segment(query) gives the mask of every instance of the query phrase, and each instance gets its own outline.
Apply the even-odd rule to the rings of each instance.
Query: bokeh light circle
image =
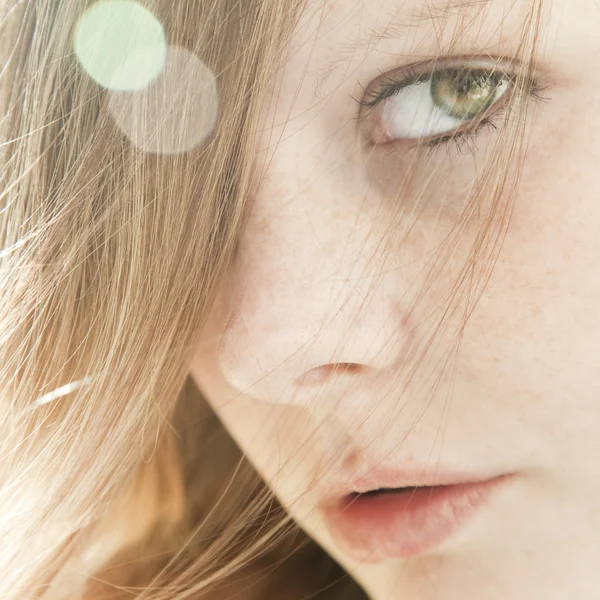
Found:
[[[78,22],[74,37],[74,49],[79,61],[90,77],[105,88],[117,91],[138,90],[145,87],[160,75],[164,67],[167,50],[166,36],[162,25],[151,12],[137,2],[126,0],[100,0],[87,9]]]
[[[135,146],[147,152],[159,154],[177,154],[191,150],[211,135],[215,128],[219,111],[219,96],[215,73],[196,56],[184,48],[169,45],[163,71],[159,77],[148,86],[143,89],[132,92],[109,91],[109,109],[120,129],[132,141]]]

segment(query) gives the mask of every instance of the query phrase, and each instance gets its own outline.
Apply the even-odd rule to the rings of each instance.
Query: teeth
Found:
[[[380,494],[385,493],[396,493],[405,491],[411,488],[380,488],[382,489],[373,490],[356,495],[364,495],[364,496]]]
[[[427,489],[434,490],[435,488],[446,487],[451,487],[448,485],[440,485],[438,486],[411,486],[395,488],[384,488],[376,489],[364,492],[352,492],[350,495],[351,497],[370,496],[389,493],[400,493],[413,492],[418,489],[424,490]]]

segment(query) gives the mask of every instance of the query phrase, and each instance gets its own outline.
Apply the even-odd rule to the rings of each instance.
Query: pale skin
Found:
[[[424,317],[440,306],[449,277],[434,284],[434,296],[408,318],[409,294],[417,294],[426,257],[455,224],[462,190],[473,182],[476,166],[496,132],[483,130],[476,152],[438,151],[435,165],[451,175],[445,213],[434,197],[402,245],[381,247],[390,223],[390,188],[403,176],[392,144],[367,152],[363,141],[369,123],[357,127],[355,98],[381,75],[435,56],[515,57],[521,25],[530,3],[493,0],[483,9],[453,9],[446,22],[425,19],[403,36],[391,35],[368,47],[352,44],[396,16],[406,20],[429,5],[425,0],[346,0],[311,0],[295,35],[258,140],[263,175],[254,192],[252,210],[235,265],[215,304],[191,367],[192,376],[232,436],[301,527],[348,570],[373,600],[533,600],[595,599],[600,589],[600,466],[600,276],[600,202],[600,113],[599,52],[600,8],[591,0],[550,0],[536,65],[550,89],[544,94],[548,101],[537,105],[513,217],[493,275],[465,330],[458,359],[426,407],[425,388],[413,386],[405,401],[395,367],[401,364],[408,329],[418,341]],[[350,476],[360,464],[377,465],[379,460],[401,467],[424,466],[479,474],[516,473],[515,481],[495,497],[470,526],[435,551],[411,558],[362,565],[345,553],[329,535],[318,505],[327,484]],[[324,84],[316,85],[333,48],[343,43],[347,48]],[[356,367],[336,379],[329,368],[336,363],[353,363]],[[448,50],[457,28],[474,21],[460,43]],[[445,345],[433,355],[443,357]]]

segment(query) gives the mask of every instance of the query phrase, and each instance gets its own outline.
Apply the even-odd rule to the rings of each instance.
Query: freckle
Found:
[[[542,312],[542,311],[539,305],[538,304],[534,304],[532,308],[532,314],[535,318],[539,318],[541,316]]]

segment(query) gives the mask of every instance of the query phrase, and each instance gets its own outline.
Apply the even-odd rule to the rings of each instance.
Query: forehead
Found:
[[[378,69],[394,68],[395,64],[405,62],[408,55],[428,57],[447,52],[450,45],[462,44],[461,51],[476,52],[481,49],[473,46],[483,46],[490,52],[490,45],[496,45],[501,52],[507,39],[514,35],[532,7],[539,0],[307,0],[290,44],[286,62],[286,70],[301,73],[304,84],[311,84],[315,96],[326,94],[335,86],[341,84],[341,76],[351,77],[369,62],[379,61]]]

